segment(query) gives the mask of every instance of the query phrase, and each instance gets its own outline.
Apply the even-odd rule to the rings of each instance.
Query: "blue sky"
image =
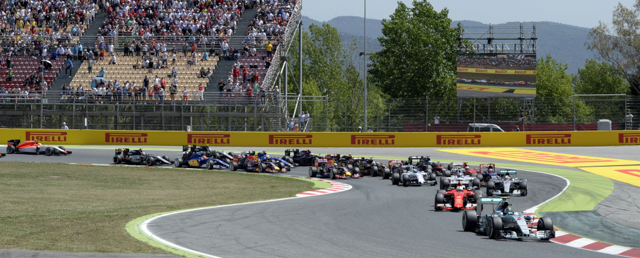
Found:
[[[589,28],[597,26],[600,20],[611,25],[613,9],[620,3],[629,8],[633,8],[634,0],[531,0],[527,1],[517,0],[431,0],[430,2],[438,11],[447,7],[450,11],[450,18],[454,20],[469,20],[497,24],[508,22],[549,21]],[[319,21],[327,21],[338,16],[364,16],[364,0],[303,0],[303,15]],[[388,18],[393,12],[397,6],[397,0],[367,0],[367,18],[378,19]],[[412,0],[401,0],[410,6]]]

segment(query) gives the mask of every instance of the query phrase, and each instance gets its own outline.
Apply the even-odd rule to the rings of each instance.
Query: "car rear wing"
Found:
[[[501,176],[502,174],[503,176],[508,174],[509,175],[516,175],[517,173],[517,171],[515,170],[501,170],[500,172]]]
[[[493,197],[495,198],[483,198],[480,200],[482,204],[483,203],[491,203],[489,204],[493,203],[496,204],[494,203],[499,203],[501,202],[503,198],[497,198]]]
[[[129,152],[129,149],[127,148],[118,148],[120,149],[115,149],[115,153],[116,155],[120,155],[123,152]]]
[[[8,146],[16,146],[20,144],[20,140],[19,139],[17,140],[9,140],[8,142]]]
[[[491,163],[489,164],[480,164],[479,167],[482,168],[486,168],[491,167],[495,168],[495,164]]]

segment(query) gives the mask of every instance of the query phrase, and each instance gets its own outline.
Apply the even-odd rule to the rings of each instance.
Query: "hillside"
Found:
[[[568,73],[576,74],[579,68],[583,68],[586,60],[596,56],[585,47],[586,38],[589,28],[585,28],[551,22],[535,22],[537,29],[537,34],[539,47],[538,58],[551,54],[557,60],[568,65]],[[351,42],[355,37],[358,42],[362,42],[363,36],[363,17],[344,16],[338,17],[326,22],[332,26],[337,28],[344,42]],[[367,19],[367,50],[370,52],[375,52],[381,49],[376,37],[382,36],[381,28],[382,30],[381,20]],[[459,22],[467,26],[489,25],[480,22],[472,21],[453,21],[453,26]],[[303,22],[306,28],[312,23],[319,24],[323,23],[303,16]],[[495,26],[506,25],[519,25],[518,21],[504,24],[494,24]],[[362,43],[356,53],[362,51]]]

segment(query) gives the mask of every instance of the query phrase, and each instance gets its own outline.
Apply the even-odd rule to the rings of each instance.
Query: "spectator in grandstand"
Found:
[[[67,60],[66,63],[65,76],[68,72],[69,76],[71,76],[71,73],[73,68],[73,64],[71,60]]]
[[[170,89],[170,96],[172,105],[175,105],[175,96],[177,92],[177,87],[175,86],[171,86]]]
[[[152,73],[153,71],[154,66],[153,57],[151,57],[150,61],[149,59],[148,69],[148,73]]]
[[[186,87],[184,87],[183,92],[183,105],[186,105],[184,104],[188,105],[188,91]]]
[[[434,124],[440,124],[440,117],[437,113],[434,119]]]
[[[205,71],[204,67],[201,67],[199,75],[199,78],[206,78],[206,69]]]
[[[106,72],[104,68],[105,67],[101,67],[101,71],[100,69],[99,73],[97,77],[104,77]]]
[[[198,87],[198,93],[200,100],[204,100],[204,86],[201,81]]]
[[[10,68],[7,79],[5,80],[8,81],[13,81],[13,70]]]
[[[177,69],[176,71],[175,66],[172,70],[170,77],[175,78],[178,76]]]
[[[117,62],[116,61],[116,55],[114,54],[112,54],[111,59],[109,62],[109,64],[114,64],[114,66]]]
[[[272,46],[271,42],[268,42],[266,46],[267,52],[267,57],[271,57],[272,56],[272,52],[273,44]]]

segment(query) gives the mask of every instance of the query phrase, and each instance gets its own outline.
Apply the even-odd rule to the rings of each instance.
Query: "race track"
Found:
[[[205,209],[166,216],[152,221],[149,225],[149,230],[160,238],[180,246],[213,256],[226,257],[397,257],[401,256],[418,257],[441,257],[458,256],[491,257],[519,256],[530,257],[605,257],[609,255],[564,246],[548,242],[534,241],[496,240],[460,230],[462,213],[433,211],[433,201],[437,186],[407,187],[392,186],[390,181],[377,178],[366,177],[341,181],[352,185],[353,189],[345,192],[314,197],[297,198],[279,201]],[[515,210],[523,210],[534,206],[558,194],[565,186],[565,181],[554,176],[519,170],[519,177],[529,179],[529,195],[525,197],[512,197]],[[360,149],[313,149],[319,153],[339,152],[368,156],[382,156],[405,157],[412,155],[431,155],[435,160],[492,161],[481,158],[441,152],[426,148]],[[99,149],[70,149],[75,152],[69,156],[53,157],[25,155],[11,155],[1,161],[24,161],[108,164],[113,156],[113,148]],[[621,154],[615,157],[629,159],[640,148],[622,147],[601,147],[597,148],[535,148],[541,150],[607,157],[603,150]],[[172,147],[173,151],[157,150],[147,152],[175,157],[180,148]],[[233,150],[250,149],[281,153],[283,148],[252,148],[242,147]],[[293,169],[289,174],[307,176],[307,167]],[[156,147],[163,150],[168,147]]]

